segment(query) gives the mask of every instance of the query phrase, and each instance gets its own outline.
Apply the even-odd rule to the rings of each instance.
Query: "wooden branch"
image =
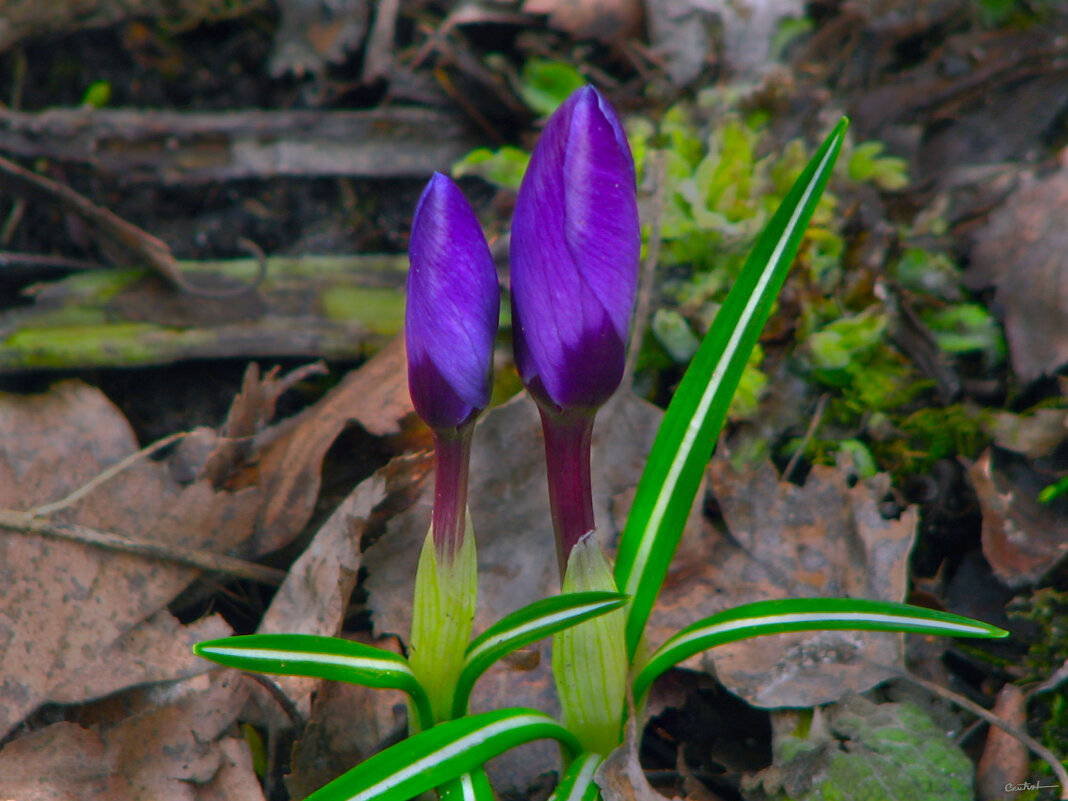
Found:
[[[345,176],[382,178],[425,177],[436,170],[445,171],[479,143],[470,136],[461,117],[432,109],[401,107],[359,111],[245,111],[214,113],[191,113],[110,109],[53,109],[40,112],[23,112],[0,108],[0,151],[26,158],[45,158],[88,165],[98,174],[131,182],[145,181],[172,184],[215,182],[247,178]]]
[[[202,22],[232,18],[266,6],[265,0],[140,0],[132,3],[128,0],[18,0],[4,0],[0,5],[0,53],[23,40],[41,37],[53,38],[84,29],[106,27],[133,18],[155,18],[172,28],[193,27]]]
[[[0,312],[0,372],[40,369],[146,366],[191,359],[299,357],[356,360],[402,330],[407,256],[395,255],[268,257],[265,281],[254,292],[228,299],[188,295],[174,290],[146,269],[103,269],[81,273],[34,287],[35,304]],[[187,282],[214,287],[247,284],[259,269],[255,259],[204,262],[178,261]]]

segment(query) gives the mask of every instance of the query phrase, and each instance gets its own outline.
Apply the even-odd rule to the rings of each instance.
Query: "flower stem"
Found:
[[[554,528],[560,574],[562,579],[572,548],[585,534],[595,528],[592,499],[590,452],[594,419],[594,413],[587,410],[569,410],[562,412],[548,410],[539,404],[545,440],[550,505]]]
[[[469,423],[457,429],[434,430],[435,456],[435,497],[433,511],[433,536],[435,548],[441,560],[451,562],[463,541],[465,529],[465,515],[471,446],[474,425]]]

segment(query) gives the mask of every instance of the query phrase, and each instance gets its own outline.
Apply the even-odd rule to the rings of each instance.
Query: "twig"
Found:
[[[1068,799],[1068,772],[1055,754],[1033,738],[1025,731],[1008,723],[976,703],[937,684],[918,677],[896,666],[878,665],[896,674],[900,678],[940,697],[966,710],[1015,737],[1036,755],[1043,759],[1051,768],[1059,781],[1061,790],[1060,799],[1064,800]]]
[[[0,268],[26,267],[61,270],[95,270],[104,269],[105,265],[94,261],[42,254],[7,251],[0,251]],[[22,199],[17,199],[13,207],[12,211],[0,233],[0,247],[5,247],[10,241],[9,230],[9,224],[13,221],[16,227],[19,221],[14,219],[18,210],[20,218],[26,202]],[[12,228],[10,234],[15,233]]]
[[[22,220],[26,209],[26,201],[22,198],[16,198],[12,204],[11,209],[0,230],[0,247],[6,248],[10,243]]]
[[[1043,693],[1053,691],[1066,681],[1068,681],[1068,660],[1066,660],[1063,665],[1046,680],[1030,688],[1026,692],[1026,697],[1029,699],[1034,696]]]
[[[278,586],[286,577],[286,572],[233,557],[157,542],[135,541],[120,535],[73,524],[59,523],[33,517],[29,513],[0,509],[0,528],[22,533],[48,536],[152,558],[160,559]]]
[[[663,156],[659,151],[653,150],[648,154],[647,167],[653,182],[653,188],[649,216],[650,231],[647,246],[646,257],[643,262],[637,301],[625,365],[623,383],[627,384],[633,375],[648,323],[656,269],[661,243],[661,229],[665,187],[665,168]]]
[[[250,672],[243,672],[246,676],[262,686],[280,707],[289,719],[295,729],[302,729],[305,724],[302,716],[296,706],[275,681],[264,675]]]
[[[46,517],[73,504],[93,491],[98,487],[139,461],[161,450],[174,442],[187,436],[193,432],[180,432],[165,437],[126,457],[99,473],[86,483],[65,497],[56,501],[36,507],[27,513],[28,517],[37,518]]]
[[[100,238],[117,249],[122,256],[135,262],[140,261],[149,266],[175,287],[189,294],[217,298],[230,298],[245,294],[258,286],[266,269],[266,260],[260,250],[258,254],[261,275],[251,287],[245,286],[223,290],[202,289],[188,282],[168,245],[161,240],[105,208],[94,203],[71,188],[26,169],[0,156],[0,185],[20,195],[58,204],[67,211],[79,217]],[[242,240],[244,246],[251,245],[247,240]]]
[[[782,481],[789,481],[810,441],[818,428],[830,397],[829,393],[825,393],[820,396],[815,410],[801,442],[796,449],[783,472]]]

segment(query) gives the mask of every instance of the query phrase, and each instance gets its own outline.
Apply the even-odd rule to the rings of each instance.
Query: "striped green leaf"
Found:
[[[496,801],[492,788],[482,768],[476,768],[470,772],[451,780],[438,788],[439,801]]]
[[[338,638],[297,634],[259,634],[233,637],[202,642],[194,645],[193,650],[197,655],[228,667],[260,673],[303,676],[353,683],[371,687],[402,690],[410,696],[423,726],[432,726],[433,720],[427,695],[404,658],[396,654],[371,646]]]
[[[575,737],[549,716],[532,709],[513,708],[484,713],[442,723],[418,733],[396,745],[371,757],[310,796],[305,801],[404,801],[473,771],[486,761],[514,747],[534,740],[550,738],[558,741],[569,758],[580,755],[581,749]]]
[[[600,754],[586,753],[574,760],[564,774],[548,801],[598,801],[601,797],[599,786],[595,783],[594,778],[597,770],[604,758]]]
[[[481,634],[468,646],[462,671],[455,690],[453,713],[454,718],[462,717],[466,712],[470,694],[477,679],[495,662],[511,652],[577,624],[619,608],[626,602],[626,595],[612,592],[584,592],[563,594],[537,601],[507,616]]]
[[[1003,638],[1009,633],[989,624],[952,614],[899,603],[843,598],[814,598],[755,602],[727,610],[690,625],[669,639],[649,660],[638,673],[633,686],[634,697],[640,701],[656,678],[671,667],[700,652],[716,646],[758,636],[785,632],[831,630],[857,630],[919,633],[972,638]]]
[[[813,157],[763,231],[673,397],[657,435],[620,542],[615,569],[616,585],[631,598],[627,623],[627,650],[633,660],[648,618],[678,544],[684,524],[746,363],[766,320],[836,161],[848,123],[844,117]]]

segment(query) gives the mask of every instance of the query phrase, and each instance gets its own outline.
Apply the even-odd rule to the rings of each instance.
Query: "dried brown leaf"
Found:
[[[1068,228],[1063,223],[1068,211],[1068,167],[1047,177],[1025,183],[993,215],[979,236],[964,283],[974,290],[994,285],[997,304],[1001,307],[1014,370],[1025,381],[1032,381],[1044,374],[1051,374],[1068,361],[1068,328],[1063,324],[1068,315]]]
[[[196,801],[198,786],[211,784],[222,770],[241,770],[222,750],[218,740],[236,717],[247,696],[247,689],[239,674],[219,674],[214,680],[205,675],[169,686],[164,690],[144,697],[139,708],[115,725],[101,724],[87,729],[73,723],[57,723],[10,742],[0,753],[0,785],[5,796],[24,801],[80,801],[86,798],[102,798],[108,801]],[[227,797],[238,801],[258,801],[246,774],[239,785],[247,789],[244,795]]]
[[[689,623],[733,606],[765,599],[828,596],[903,601],[907,583],[907,559],[916,532],[917,512],[910,508],[896,520],[883,520],[878,507],[889,487],[889,477],[883,474],[850,487],[850,473],[843,468],[814,467],[803,487],[780,481],[770,462],[738,474],[719,456],[709,466],[709,483],[720,505],[728,534],[707,525],[698,541],[683,541],[646,630],[651,644],[658,644]],[[892,675],[872,664],[900,665],[903,657],[902,635],[840,631],[774,635],[722,646],[685,664],[711,670],[730,690],[757,707],[808,707],[835,701],[848,692],[862,692]]]
[[[361,562],[360,545],[361,536],[374,508],[386,498],[386,479],[380,471],[356,487],[321,527],[311,542],[290,569],[258,627],[258,633],[294,633],[335,636],[339,633]],[[316,679],[292,676],[277,676],[274,681],[305,716],[309,713],[311,692],[320,684]],[[262,708],[277,710],[276,705],[268,704]]]
[[[278,26],[269,65],[271,74],[277,78],[290,73],[300,77],[308,73],[317,74],[326,68],[327,64],[339,62],[362,42],[366,31],[370,4],[365,0],[284,0],[279,3],[282,15],[282,24]]]
[[[655,791],[649,783],[640,764],[638,756],[639,737],[635,716],[631,715],[626,723],[624,744],[611,753],[597,770],[595,780],[605,801],[665,801],[665,796]]]
[[[196,801],[263,801],[263,790],[253,768],[252,756],[246,741],[227,736],[219,741],[220,765],[216,775],[207,784],[196,786]]]
[[[170,661],[140,658],[148,644],[178,633],[164,607],[199,574],[195,569],[73,542],[55,540],[5,530],[0,532],[0,560],[4,578],[0,587],[0,732],[7,732],[38,705],[48,700],[79,701],[127,686],[191,675],[206,667],[187,651],[176,651]],[[40,396],[0,396],[0,506],[24,510],[63,497],[138,448],[132,432],[119,411],[98,391],[78,382],[65,382]],[[106,530],[134,539],[225,552],[250,535],[258,502],[254,488],[237,493],[215,492],[205,480],[184,487],[173,480],[165,464],[142,460],[56,515],[55,520]],[[207,626],[220,631],[217,620]]]
[[[317,403],[283,425],[278,436],[265,449],[260,458],[258,484],[262,487],[267,500],[257,524],[257,533],[251,545],[252,553],[261,554],[278,549],[292,540],[303,528],[311,516],[320,486],[322,460],[329,448],[347,425],[357,423],[373,435],[400,434],[400,421],[413,412],[408,391],[403,337],[398,337],[357,370],[351,373]]]
[[[991,725],[977,769],[976,778],[976,793],[980,801],[992,801],[1003,799],[1006,794],[1006,786],[1022,784],[1028,776],[1030,767],[1028,747],[1014,736],[995,726]],[[1006,684],[999,693],[993,711],[995,715],[1019,729],[1026,730],[1027,719],[1026,700],[1023,691],[1014,685]]]
[[[549,25],[576,38],[595,39],[609,43],[618,42],[639,32],[643,15],[643,7],[640,0],[524,0],[522,10],[527,13],[549,15]]]
[[[1036,497],[1042,485],[1024,469],[1008,472],[995,468],[991,451],[987,451],[968,469],[982,510],[982,541],[983,553],[999,580],[1010,587],[1018,587],[1039,581],[1068,555],[1068,520],[1052,506],[1039,503]]]

